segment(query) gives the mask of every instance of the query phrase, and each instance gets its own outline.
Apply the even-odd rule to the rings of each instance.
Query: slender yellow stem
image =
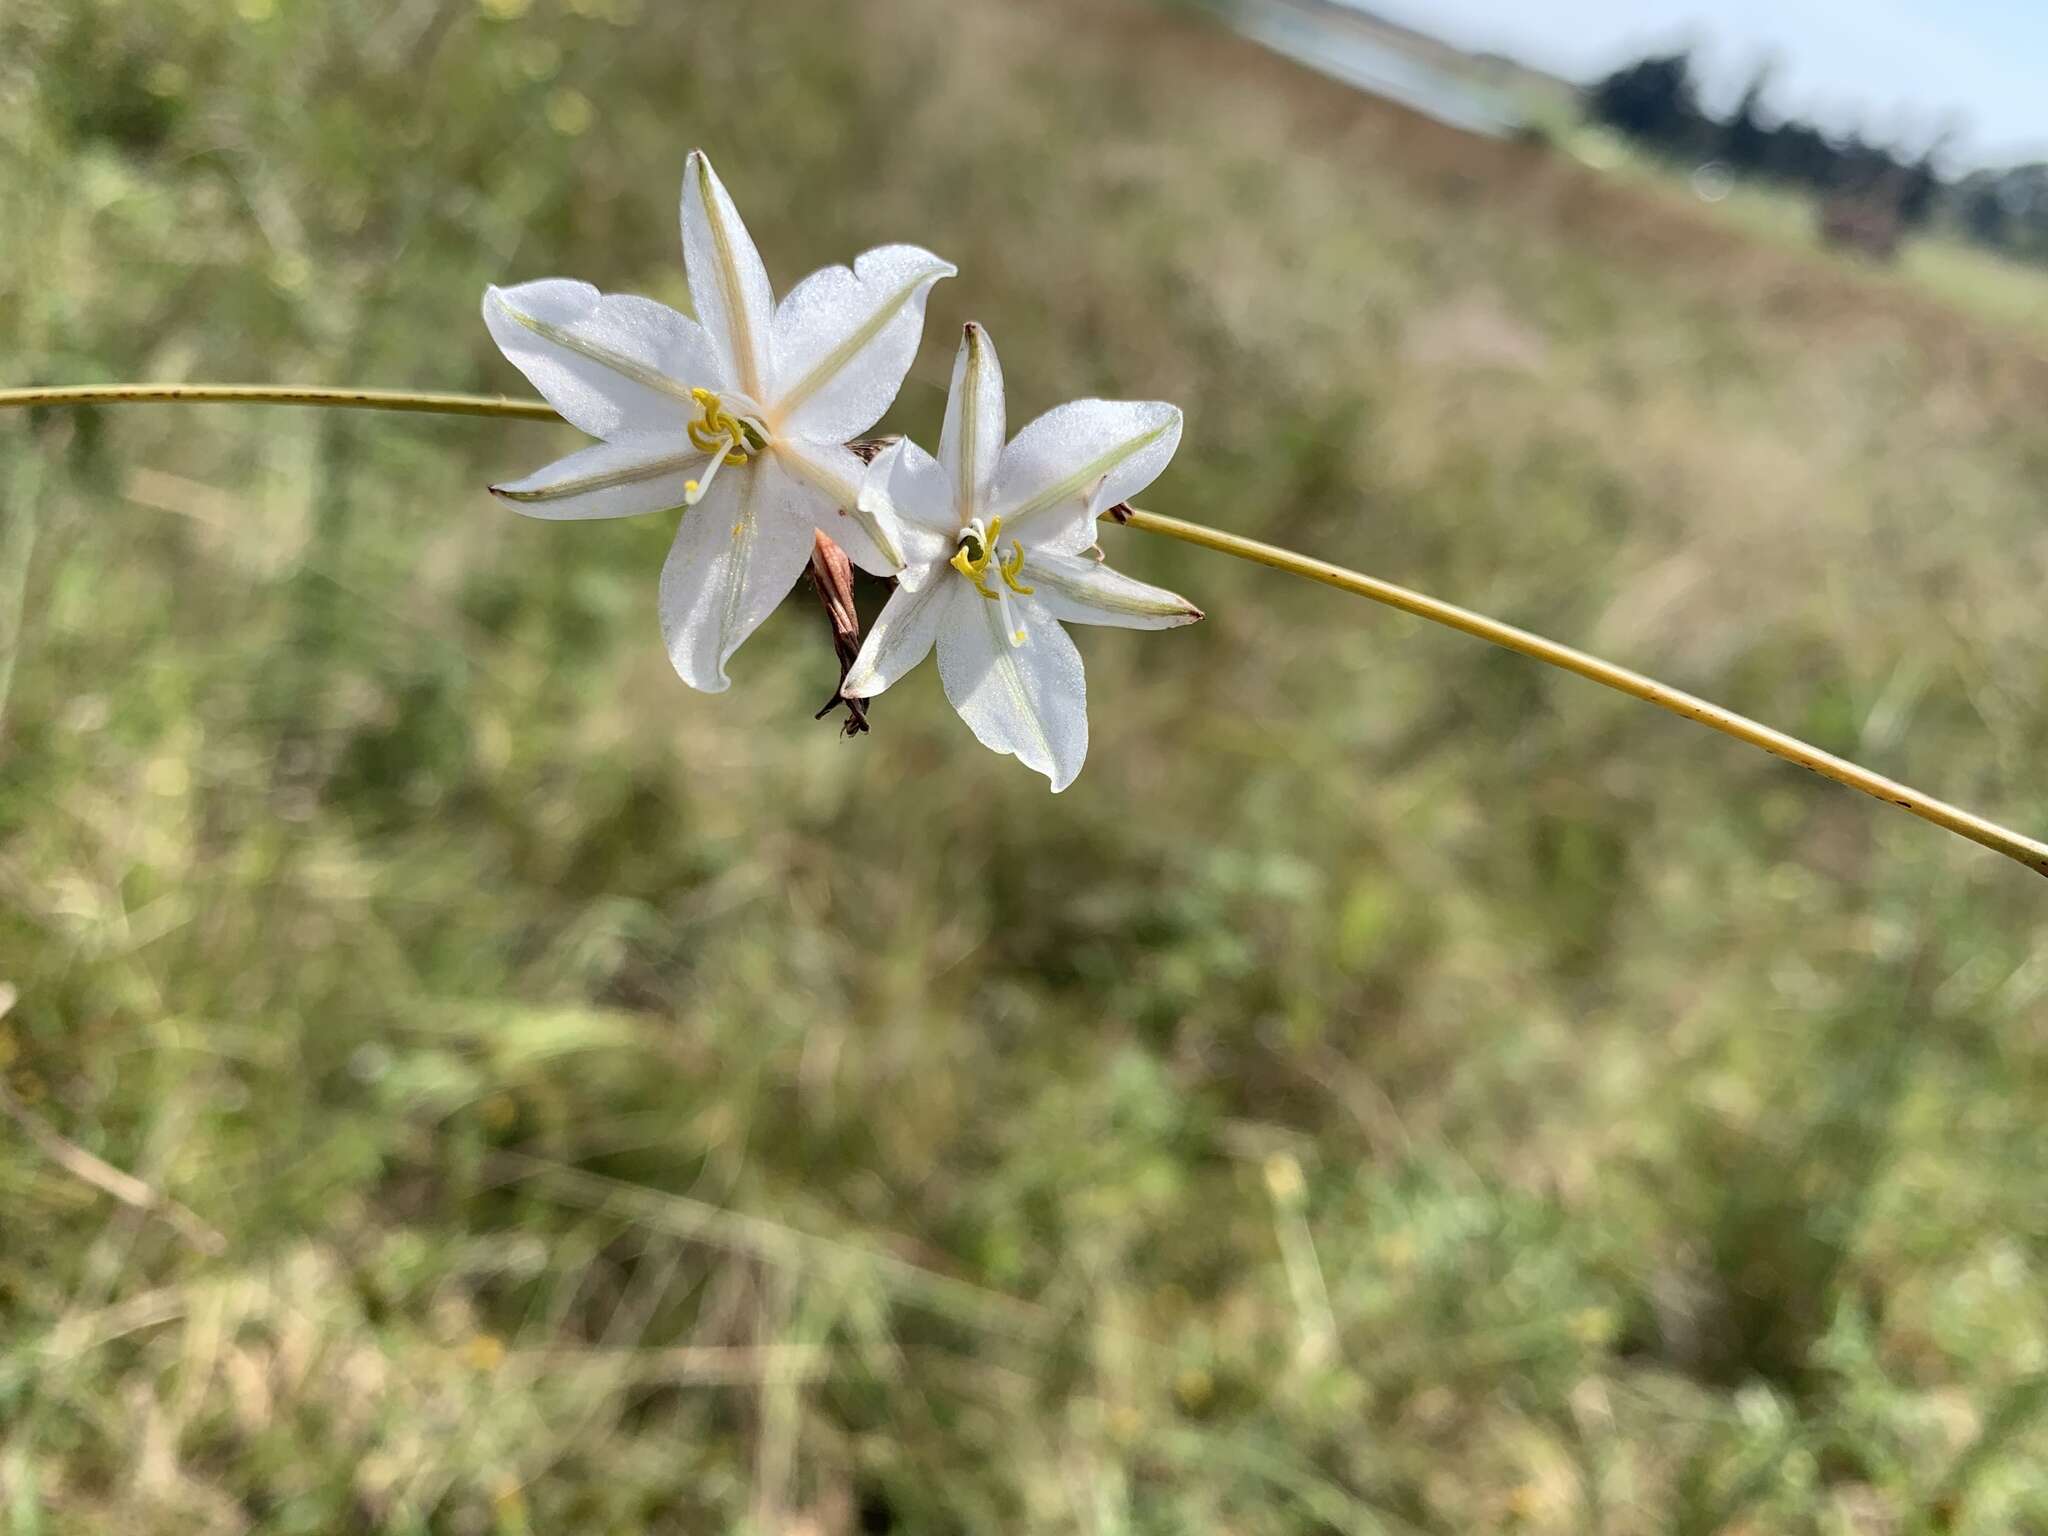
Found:
[[[347,389],[259,385],[125,384],[0,390],[0,408],[146,403],[224,403],[292,405],[543,419],[556,419],[557,413],[544,402],[500,397],[374,389]]]
[[[1954,806],[1720,706],[1636,672],[1443,600],[1270,544],[1160,514],[1122,507],[1115,515],[1128,526],[1304,577],[1458,630],[1652,704],[1862,792],[2002,854],[2039,874],[2048,875],[2048,845]],[[0,390],[0,407],[168,402],[289,404],[545,419],[557,414],[543,402],[459,394],[242,385],[145,384]]]
[[[1755,746],[1823,776],[1904,809],[1921,818],[2010,857],[2038,873],[2048,874],[2048,846],[1708,701],[1592,655],[1431,596],[1286,549],[1186,521],[1133,508],[1125,510],[1120,520],[1131,526],[1301,576],[1466,633],[1609,687]]]

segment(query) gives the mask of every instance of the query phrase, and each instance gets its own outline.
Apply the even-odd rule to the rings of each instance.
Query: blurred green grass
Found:
[[[12,1092],[57,1131],[170,1191],[228,1237],[219,1258],[106,1201],[0,1130],[0,1517],[10,1531],[2006,1531],[2044,1528],[2044,964],[2037,884],[1986,853],[1583,684],[1275,575],[1112,532],[1114,558],[1209,609],[1185,634],[1083,634],[1094,691],[1091,763],[1066,796],[973,745],[926,674],[889,693],[855,744],[807,718],[834,676],[820,616],[794,603],[742,652],[732,694],[693,696],[668,673],[652,610],[664,525],[524,523],[480,492],[573,439],[534,425],[204,407],[0,422],[10,688],[0,729],[0,1053]],[[1331,86],[1193,19],[1121,1],[733,5],[14,1],[0,17],[0,324],[7,381],[195,377],[515,389],[475,315],[483,283],[561,273],[681,302],[674,189],[692,144],[716,156],[781,284],[881,240],[917,239],[958,262],[892,426],[934,431],[954,328],[977,317],[1003,348],[1015,422],[1075,395],[1169,396],[1189,410],[1187,446],[1149,503],[1329,555],[1585,643],[2023,827],[2045,824],[2041,352],[1927,296],[1725,230],[1533,148],[1472,143]]]

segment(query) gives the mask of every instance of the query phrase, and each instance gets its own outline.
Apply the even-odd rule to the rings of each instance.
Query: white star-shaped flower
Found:
[[[776,304],[761,258],[708,159],[699,150],[689,156],[680,207],[686,274],[696,320],[643,297],[603,294],[586,283],[553,278],[485,292],[483,316],[500,349],[564,418],[601,442],[492,492],[521,513],[551,519],[603,518],[686,507],[660,579],[660,617],[671,660],[685,683],[712,693],[727,688],[726,662],[787,593],[810,559],[814,528],[828,532],[863,569],[886,576],[904,565],[901,533],[887,509],[858,507],[864,465],[845,444],[874,425],[894,398],[919,346],[928,290],[957,269],[918,246],[888,245],[810,275]]]
[[[1193,623],[1203,615],[1182,597],[1110,571],[1094,546],[1098,514],[1142,491],[1166,467],[1180,440],[1183,415],[1170,403],[1085,400],[1055,407],[1006,440],[1004,385],[994,347],[980,327],[968,324],[957,356],[936,460],[906,438],[889,447],[869,468],[859,504],[874,516],[892,514],[904,531],[906,567],[841,687],[848,697],[873,697],[914,667],[935,647],[946,697],[984,745],[1048,776],[1054,793],[1072,783],[1088,748],[1085,681],[1082,659],[1061,625],[1064,621],[1154,630]]]

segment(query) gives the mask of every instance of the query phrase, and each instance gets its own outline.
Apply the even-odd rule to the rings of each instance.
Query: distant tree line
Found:
[[[2048,163],[2034,163],[2001,170],[1975,171],[1953,184],[1949,193],[1957,226],[1969,239],[2048,265]]]
[[[1797,118],[1774,119],[1764,108],[1769,73],[1760,71],[1729,116],[1719,118],[1702,105],[1690,55],[1679,52],[1650,56],[1619,69],[1589,89],[1589,110],[1595,119],[1667,156],[1696,163],[1719,160],[1734,172],[1808,190],[1825,203],[1852,203],[1881,210],[1907,229],[1942,223],[1978,242],[2048,262],[2048,164],[1976,172],[1950,183],[1937,168],[1946,135],[1911,156],[1853,133],[1836,136]]]

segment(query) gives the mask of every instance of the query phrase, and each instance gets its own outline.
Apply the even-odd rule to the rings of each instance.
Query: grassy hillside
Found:
[[[546,525],[512,518],[480,489],[574,441],[537,424],[195,407],[0,422],[0,877],[0,1068],[19,1112],[183,1201],[186,1227],[113,1204],[0,1123],[0,1524],[10,1531],[1477,1532],[1997,1532],[2048,1528],[2044,890],[2020,870],[1907,818],[1582,683],[1273,574],[1112,530],[1112,558],[1210,612],[1184,633],[1087,632],[1094,748],[1067,795],[973,744],[926,671],[882,699],[858,742],[808,718],[835,675],[819,614],[792,603],[739,656],[731,694],[695,696],[670,674],[653,613],[664,522]],[[684,151],[711,150],[782,285],[880,240],[916,239],[956,261],[892,426],[934,434],[957,324],[977,317],[1002,347],[1015,422],[1074,395],[1167,396],[1188,409],[1186,446],[1148,504],[1294,544],[1584,643],[2020,826],[2048,826],[2043,349],[1930,298],[1739,233],[1535,149],[1465,141],[1137,0],[907,0],[726,4],[12,0],[0,15],[0,371],[11,381],[234,377],[515,390],[475,313],[484,283],[563,273],[681,303],[674,200]]]
[[[1604,128],[1555,116],[1544,120],[1556,143],[1587,163],[1621,175],[1671,202],[1679,219],[1712,216],[1760,241],[1813,252],[1834,263],[1845,287],[1862,287],[1877,307],[1928,296],[1958,315],[2010,334],[2022,345],[2041,351],[2048,333],[2048,269],[1964,240],[1951,229],[1916,231],[1904,244],[1894,264],[1880,263],[1848,251],[1819,252],[1818,203],[1812,194],[1757,181],[1734,181],[1711,208],[1702,206],[1688,179],[1673,174],[1673,167]]]

